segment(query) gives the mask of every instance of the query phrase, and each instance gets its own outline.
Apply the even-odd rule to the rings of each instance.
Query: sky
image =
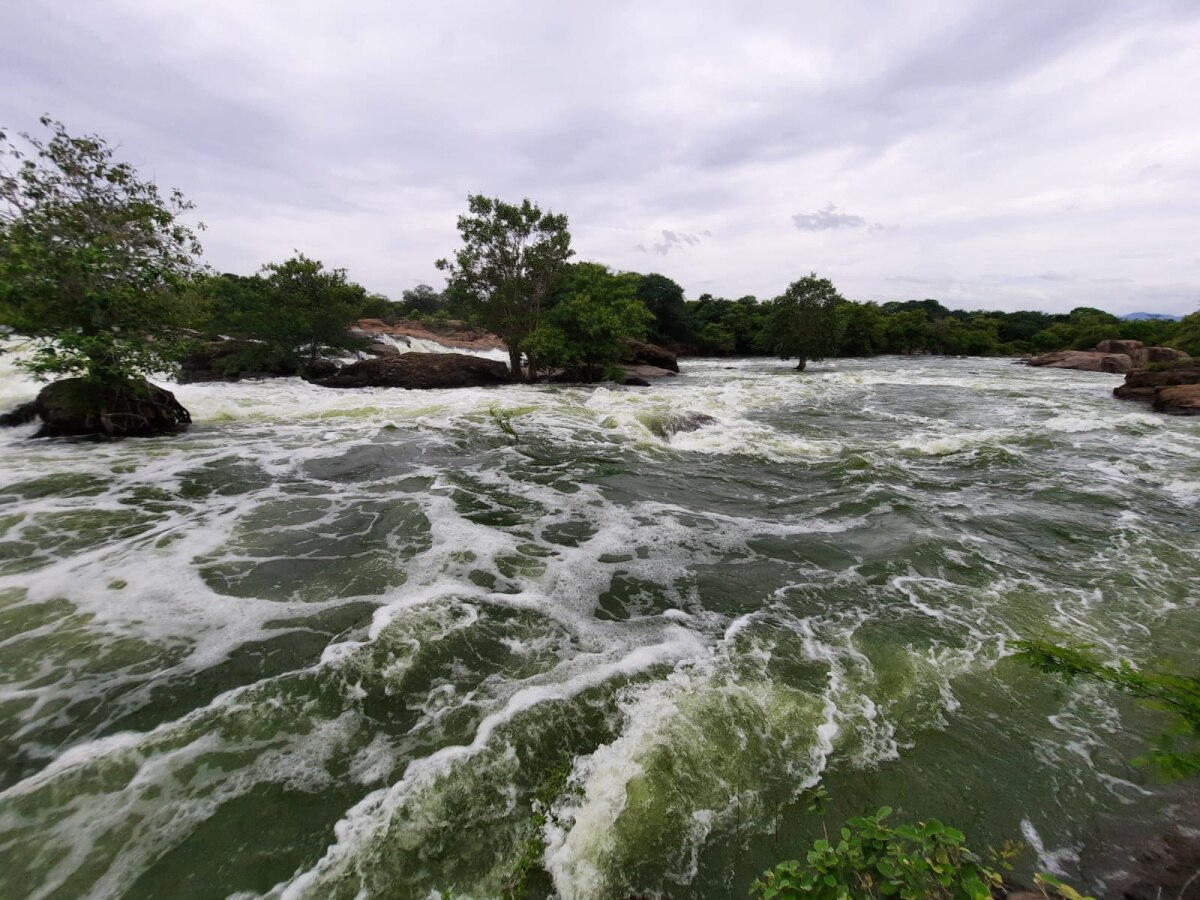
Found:
[[[567,3],[542,0],[412,3],[395,0],[16,0],[0,4],[0,128],[33,132],[46,112],[75,132],[100,134],[161,187],[178,187],[195,205],[208,264],[245,275],[300,251],[393,298],[419,283],[444,284],[433,263],[459,246],[456,224],[470,192],[534,203],[569,217],[577,258],[675,278],[688,295],[771,297],[811,271],[831,279],[846,298],[885,301],[933,297],[954,308],[1065,311],[1084,304],[1116,312],[1190,313],[1200,307],[1200,7],[1198,0],[826,0]]]

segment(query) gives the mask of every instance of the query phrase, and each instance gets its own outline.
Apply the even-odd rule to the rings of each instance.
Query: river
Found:
[[[684,374],[647,388],[526,386],[446,391],[328,390],[293,380],[173,388],[197,422],[185,436],[106,443],[28,441],[32,427],[0,432],[0,896],[16,898],[349,898],[498,897],[520,883],[528,897],[619,898],[636,891],[695,898],[744,897],[754,876],[775,861],[797,857],[822,828],[803,798],[818,783],[830,793],[827,825],[888,803],[899,820],[935,816],[964,830],[976,847],[1024,841],[1018,876],[1049,867],[1096,891],[1126,853],[1117,835],[1200,821],[1187,803],[1132,763],[1166,720],[1098,685],[1064,683],[1010,659],[1012,639],[1053,633],[1093,643],[1106,658],[1167,659],[1195,668],[1200,623],[1200,424],[1111,399],[1117,376],[1027,368],[1002,359],[882,358],[817,362],[802,376],[775,360],[684,360]],[[1,357],[0,400],[8,406],[37,392]],[[716,422],[672,434],[670,416],[696,411]]]

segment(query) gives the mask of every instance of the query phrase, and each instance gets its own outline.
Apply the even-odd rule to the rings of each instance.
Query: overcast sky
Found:
[[[1118,312],[1190,313],[1200,305],[1200,7],[1198,0],[1020,0],[841,0],[761,2],[550,2],[346,0],[4,0],[0,13],[0,127],[31,130],[42,112],[63,120],[71,132],[99,132],[163,187],[178,187],[196,203],[208,262],[219,270],[247,273],[300,249],[390,297],[420,282],[443,284],[432,262],[457,247],[455,221],[469,193],[480,192],[569,214],[577,257],[677,279],[689,295],[772,296],[811,269],[830,278],[848,298],[881,300],[932,297],[957,307],[1064,310],[1088,304]]]

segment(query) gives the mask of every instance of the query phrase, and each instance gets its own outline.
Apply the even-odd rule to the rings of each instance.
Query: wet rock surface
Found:
[[[372,358],[347,365],[331,376],[311,379],[312,383],[327,387],[340,388],[375,387],[430,388],[473,387],[503,384],[510,382],[508,367],[502,362],[464,354],[448,353],[423,353],[412,352],[391,356]]]

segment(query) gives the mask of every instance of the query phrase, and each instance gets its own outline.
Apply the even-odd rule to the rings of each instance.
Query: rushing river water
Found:
[[[448,391],[327,390],[294,380],[176,388],[197,423],[184,437],[111,443],[29,442],[30,427],[0,432],[0,893],[5,898],[343,898],[498,897],[523,879],[527,897],[618,898],[635,891],[699,898],[738,897],[769,863],[796,856],[821,828],[797,795],[820,781],[830,793],[829,824],[887,802],[900,818],[941,817],[982,847],[1014,838],[1030,846],[1017,874],[1049,866],[1096,890],[1123,859],[1126,836],[1200,818],[1187,802],[1132,764],[1164,719],[1096,685],[1066,685],[1007,657],[1012,639],[1054,632],[1095,643],[1106,656],[1195,662],[1200,623],[1200,425],[1111,399],[1115,376],[1031,369],[1000,360],[883,359],[818,363],[799,376],[778,361],[686,361],[684,375],[646,388],[518,387]],[[1,358],[0,399],[6,406],[36,392]],[[668,417],[695,411],[717,420],[692,432],[671,433]]]

